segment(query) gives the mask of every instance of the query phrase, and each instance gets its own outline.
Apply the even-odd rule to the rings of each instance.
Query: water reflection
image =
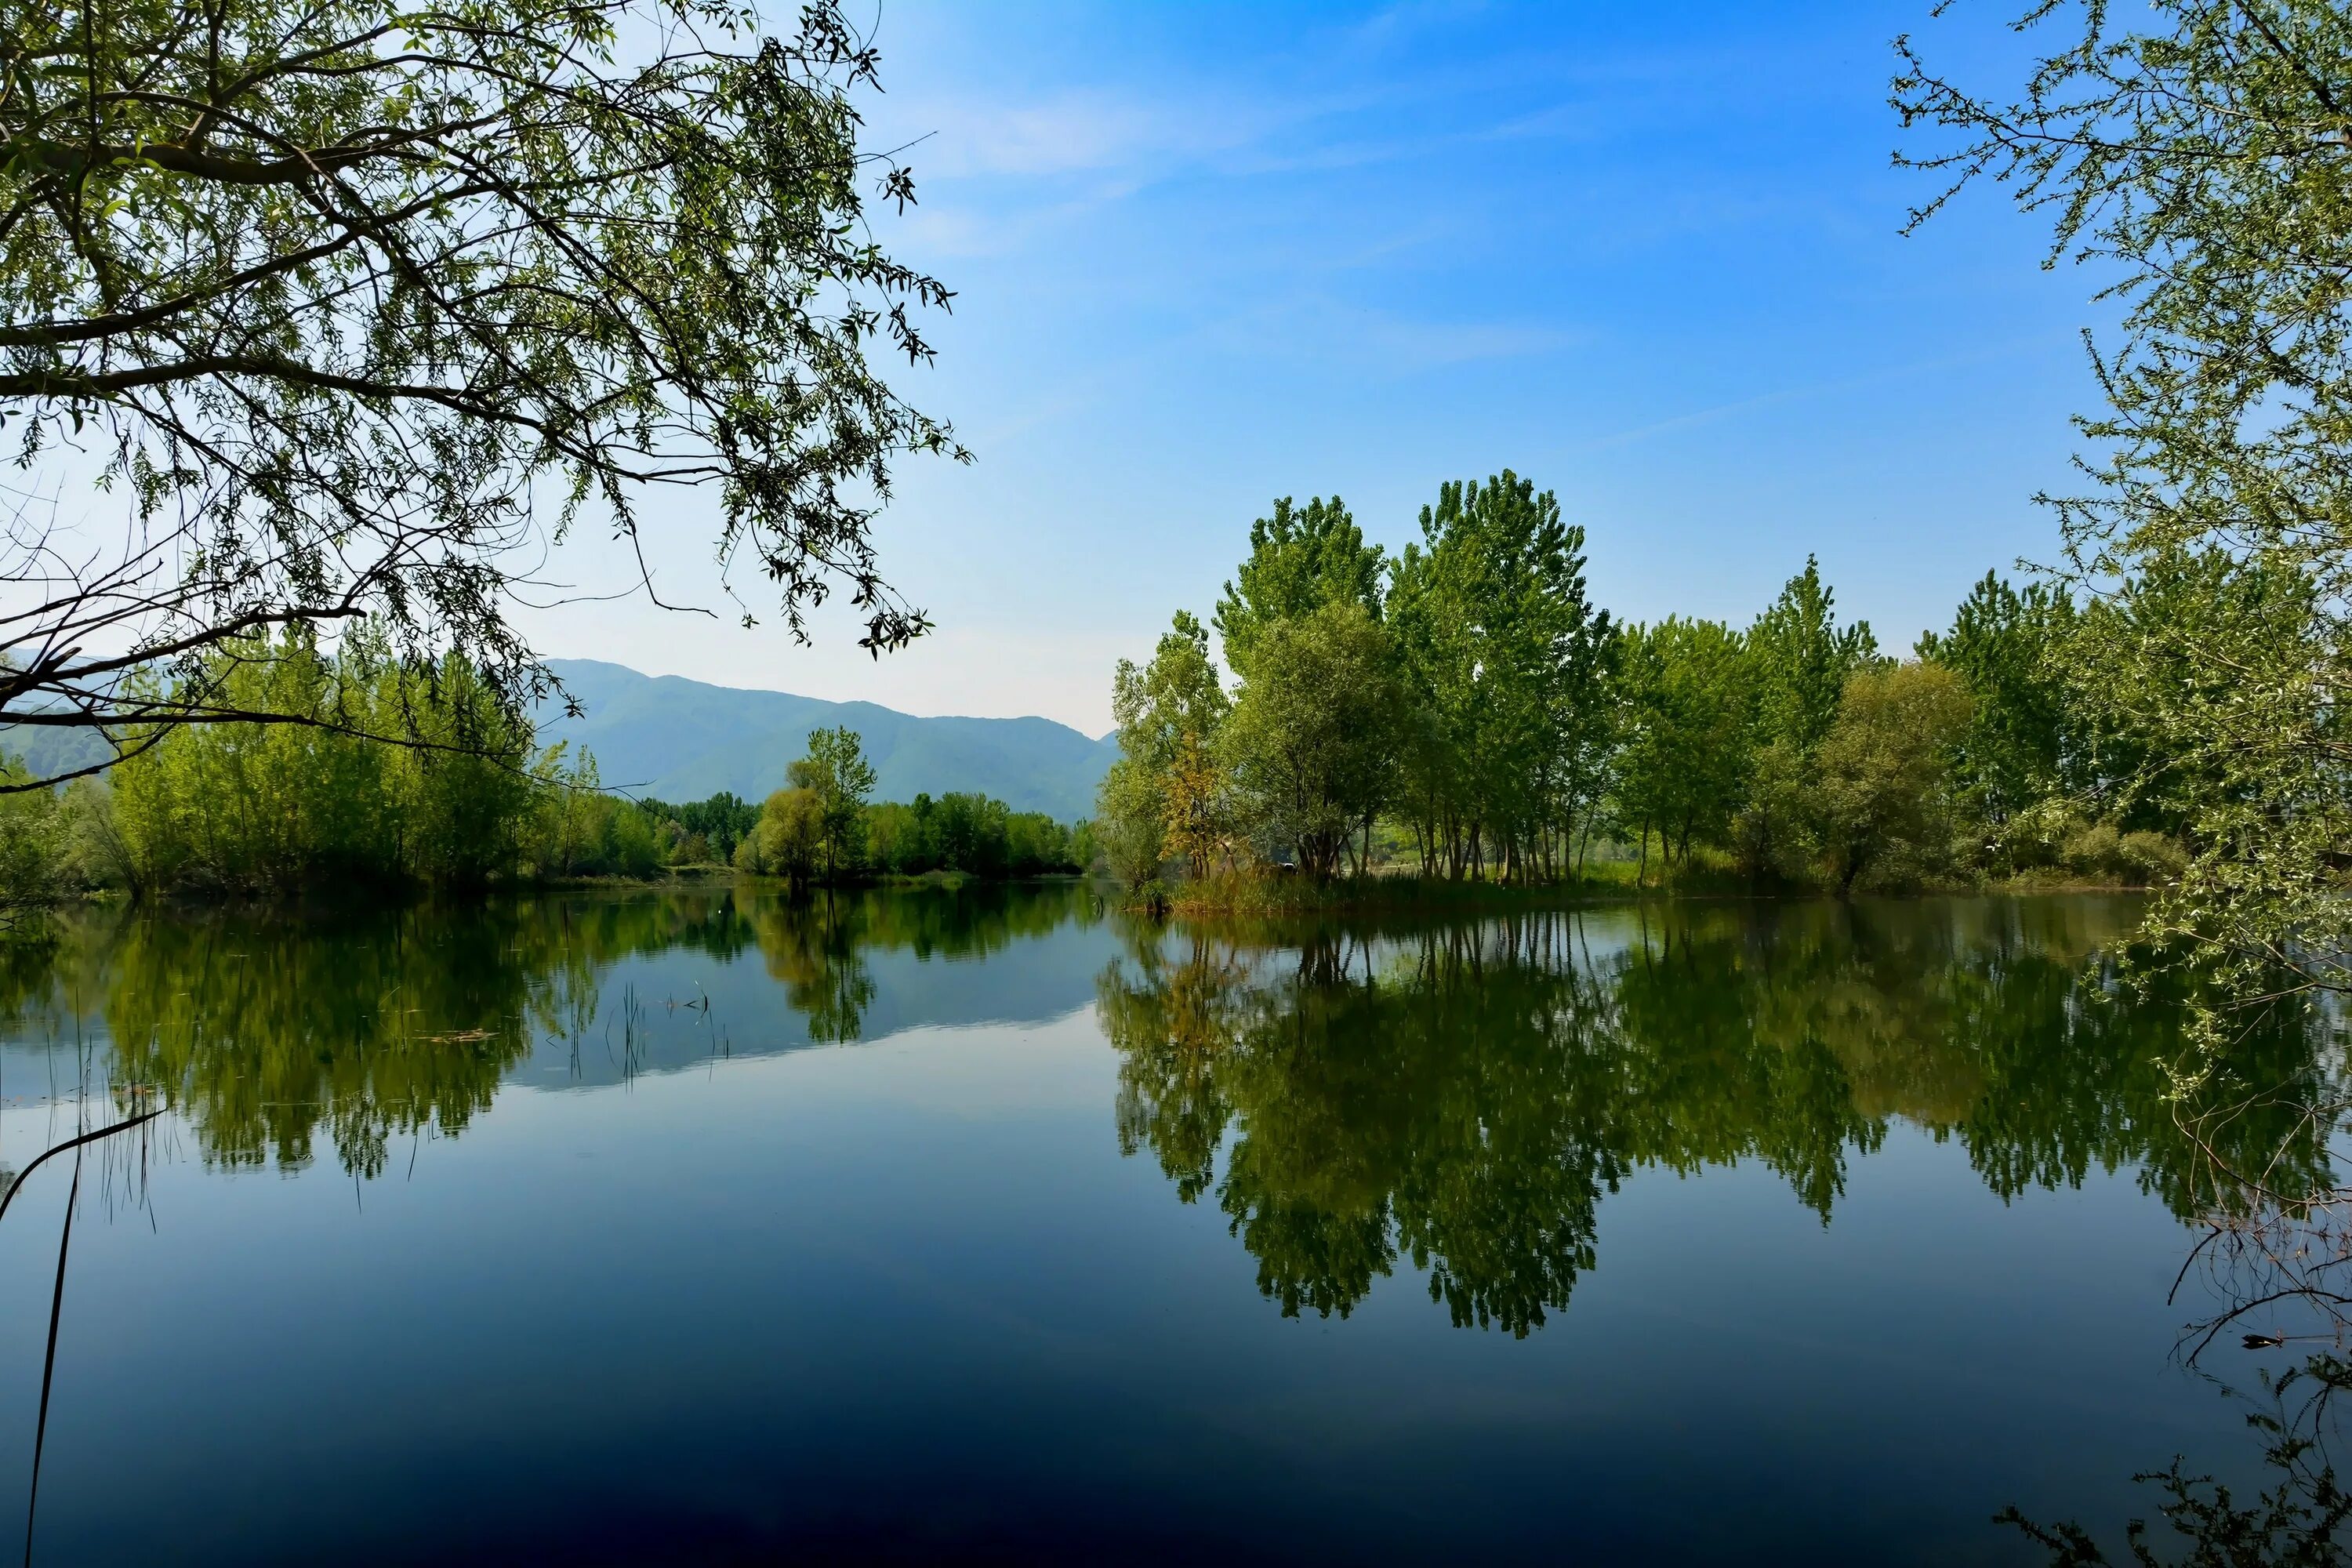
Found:
[[[2341,1537],[2352,1521],[2352,1493],[2340,1485],[2330,1450],[2345,1422],[2338,1398],[2352,1391],[2352,1364],[2335,1353],[2320,1352],[2281,1372],[2261,1369],[2253,1391],[2221,1389],[2259,1439],[2267,1468],[2265,1483],[2247,1496],[2189,1468],[2178,1455],[2163,1469],[2140,1472],[2133,1480],[2155,1493],[2158,1529],[2143,1514],[2130,1519],[2122,1534],[2128,1556],[2110,1555],[2096,1533],[2072,1519],[2044,1522],[2011,1504],[1994,1517],[2047,1552],[2053,1568],[2095,1568],[2126,1562],[2147,1568],[2169,1561],[2222,1568],[2340,1563],[2346,1559]]]
[[[850,1497],[875,1521],[950,1474],[1009,1519],[1050,1519],[1077,1474],[1125,1512],[1210,1517],[1218,1540],[1327,1556],[1395,1526],[1398,1553],[1485,1520],[1503,1556],[1559,1537],[1554,1477],[1601,1476],[1572,1506],[1617,1521],[1594,1554],[1689,1512],[1688,1549],[1758,1541],[1753,1497],[1790,1497],[1775,1539],[1894,1547],[1937,1508],[1972,1531],[2012,1495],[2041,1519],[2119,1520],[2114,1488],[2017,1492],[2015,1476],[2091,1447],[2120,1483],[2137,1436],[2173,1321],[2122,1322],[2209,1226],[2242,1245],[2199,1255],[2334,1268],[2345,1260],[2227,1186],[2254,1169],[2284,1194],[2334,1186],[2319,1125],[2338,1053],[2323,1019],[2275,1009],[2245,1032],[2210,1093],[2234,1111],[2184,1131],[2160,1064],[2179,1044],[2174,1016],[2118,985],[2114,955],[2137,909],[2100,900],[1594,909],[1470,921],[1172,929],[1112,916],[1083,888],[887,893],[796,904],[719,889],[326,914],[86,912],[47,955],[0,959],[0,1094],[89,1095],[8,1122],[49,1142],[153,1104],[168,1201],[141,1209],[148,1130],[90,1147],[97,1192],[122,1190],[140,1224],[77,1231],[61,1385],[82,1412],[195,1383],[256,1430],[292,1430],[352,1374],[338,1426],[383,1435],[376,1457],[292,1489],[337,1523],[411,1514],[403,1464],[423,1452],[540,1499],[666,1431],[673,1451],[735,1456],[748,1518],[773,1505],[776,1474],[812,1476],[795,1529]],[[2257,1399],[2276,1475],[2233,1506],[2177,1468],[2154,1498],[2201,1543],[2329,1534],[2350,1514],[2297,1396],[2352,1382],[2329,1360]],[[734,1056],[892,1037],[902,1048],[560,1100],[469,1132],[501,1092],[610,1084]],[[60,1471],[57,1531],[121,1517],[110,1467]],[[16,1357],[37,1368],[62,1230],[36,1237]],[[1276,1435],[1186,1493],[1164,1456],[1213,1453],[1239,1410]],[[331,1163],[385,1189],[344,1183],[205,1183],[179,1151],[232,1168]],[[1684,1336],[1630,1321],[1697,1279],[1738,1300]],[[1346,1315],[1384,1289],[1406,1309],[1375,1333],[1297,1335],[1276,1315]],[[1968,1215],[2037,1190],[2082,1185],[2090,1195],[1972,1236]],[[1643,1170],[1698,1175],[1736,1163],[1752,1176],[1696,1191],[1650,1182],[1600,1228],[1612,1193]],[[492,1321],[474,1387],[446,1372],[446,1321]],[[2265,1306],[2271,1344],[2216,1374],[2300,1363],[2312,1345]],[[1384,1452],[1339,1429],[1391,1390],[1402,1412]],[[1940,1500],[1878,1525],[1844,1510],[1851,1490]],[[59,1160],[9,1223],[24,1237],[68,1191]],[[1893,1236],[1848,1199],[1914,1177]],[[1405,1501],[1333,1549],[1331,1528],[1374,1489]],[[1263,1295],[1192,1265],[1202,1242],[1254,1267]],[[411,1142],[445,1133],[470,1140],[400,1184]],[[905,1431],[944,1434],[936,1465],[904,1481]],[[1571,1300],[1611,1249],[1628,1298]],[[1770,1255],[1717,1260],[1785,1203]],[[1689,1503],[1692,1467],[1728,1479],[1730,1503]],[[221,1410],[191,1394],[175,1433],[220,1430]],[[1325,1491],[1294,1455],[1336,1456],[1345,1488]],[[908,1041],[908,1029],[988,1021],[1016,1026]],[[139,1247],[154,1215],[198,1246]],[[2052,1271],[2043,1250],[2125,1240]],[[415,1367],[435,1368],[436,1399],[404,1404]],[[603,1531],[602,1495],[561,1503]],[[2058,1562],[2078,1537],[2034,1525]],[[582,1205],[583,1174],[626,1167]],[[105,1448],[86,1426],[62,1452]]]
[[[1121,1057],[1118,1125],[1122,1149],[1154,1156],[1183,1202],[1213,1199],[1257,1264],[1260,1289],[1286,1313],[1347,1314],[1406,1258],[1455,1321],[1528,1333],[1567,1305],[1578,1277],[1593,1267],[1600,1201],[1632,1171],[1761,1162],[1827,1224],[1844,1192],[1850,1157],[1877,1150],[1896,1117],[1962,1144],[1977,1174],[2003,1199],[2125,1167],[2184,1221],[2210,1212],[2208,1151],[2181,1130],[2162,1066],[2180,1045],[2171,1010],[2132,999],[2116,982],[2112,954],[2131,928],[2128,905],[2066,900],[1709,907],[1574,913],[1379,930],[1138,932],[1097,986],[1103,1026]],[[2327,1033],[2310,1015],[2275,1011],[2249,1031],[2211,1092],[2269,1091],[2207,1131],[2224,1164],[2273,1161],[2282,1184],[2326,1182],[2326,1142],[2300,1115],[2323,1079]]]
[[[1987,1188],[2004,1198],[2124,1168],[2183,1220],[2212,1218],[2216,1171],[2266,1166],[2282,1191],[2330,1186],[2326,1142],[2297,1108],[2318,1102],[2332,1054],[2315,1017],[2278,1009],[2247,1032],[2215,1095],[2263,1089],[2199,1142],[2180,1131],[2161,1065],[2179,1047],[2174,1016],[2118,986],[2113,956],[2137,915],[2130,903],[2090,899],[1595,909],[1474,921],[1172,929],[1107,915],[1092,892],[1076,886],[783,900],[717,890],[341,912],[94,913],[70,922],[54,952],[0,969],[0,1015],[19,1044],[8,1092],[24,1092],[23,1043],[101,1038],[100,1082],[159,1098],[184,1117],[205,1160],[226,1166],[306,1165],[323,1142],[346,1171],[372,1178],[404,1141],[462,1132],[509,1081],[600,1083],[726,1055],[862,1040],[874,1028],[1067,1011],[1091,1000],[1118,1062],[1118,1147],[1157,1162],[1181,1202],[1216,1205],[1281,1312],[1347,1316],[1385,1278],[1409,1264],[1454,1323],[1528,1334],[1561,1310],[1595,1261],[1600,1205],[1631,1172],[1760,1163],[1826,1225],[1844,1194],[1851,1161],[1877,1149],[1897,1118],[1958,1143]]]
[[[900,952],[919,961],[977,959],[1023,939],[1098,918],[1099,902],[1080,887],[998,888],[914,897],[877,892],[798,902],[709,891],[333,910],[92,911],[62,922],[57,946],[0,963],[0,1039],[15,1037],[19,1063],[7,1092],[52,1088],[44,1078],[26,1085],[22,1059],[94,1035],[107,1047],[94,1067],[101,1082],[154,1092],[189,1121],[206,1161],[225,1166],[306,1166],[322,1137],[349,1173],[380,1174],[394,1142],[425,1132],[460,1133],[535,1053],[559,1056],[577,1081],[735,1051],[859,1040],[877,995],[875,956]],[[774,984],[749,999],[750,1018],[730,1018],[683,976],[616,976],[631,962],[666,955],[711,959],[715,973],[753,952]]]

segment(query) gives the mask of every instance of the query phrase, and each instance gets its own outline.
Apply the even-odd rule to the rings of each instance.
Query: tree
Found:
[[[1609,616],[1591,606],[1584,584],[1583,529],[1564,523],[1556,498],[1507,469],[1485,483],[1448,483],[1421,515],[1422,540],[1406,547],[1392,574],[1389,620],[1397,636],[1403,675],[1417,710],[1402,795],[1422,841],[1425,869],[1444,866],[1452,876],[1480,874],[1490,856],[1505,875],[1523,875],[1549,859],[1554,834],[1597,799],[1600,753],[1612,725],[1608,688],[1616,639]]]
[[[1168,858],[1184,862],[1194,879],[1206,878],[1220,860],[1231,858],[1234,839],[1228,771],[1214,752],[1188,730],[1181,736],[1175,754],[1159,783],[1163,848]]]
[[[169,725],[156,736],[134,735],[129,755],[110,771],[108,857],[135,891],[189,886],[243,891],[282,891],[307,885],[418,881],[478,885],[521,870],[534,816],[558,812],[549,795],[566,785],[562,754],[544,755],[534,769],[531,731],[505,714],[471,667],[452,657],[423,674],[373,656],[364,634],[347,637],[331,656],[305,628],[290,627],[264,647],[214,649],[198,679],[236,705],[290,716],[287,724]],[[591,802],[575,792],[568,803],[583,836],[567,845],[558,825],[540,834],[540,871],[565,871],[584,843]],[[363,738],[397,727],[414,732],[420,744],[396,751]]]
[[[806,791],[815,803],[823,876],[829,884],[860,867],[865,845],[864,814],[876,783],[874,771],[863,757],[860,735],[845,726],[812,731],[807,739],[807,756],[790,764],[786,773],[793,788]]]
[[[796,888],[807,886],[824,869],[826,851],[825,808],[816,790],[798,785],[773,793],[764,804],[756,826],[739,843],[734,858],[735,868],[753,874],[782,877]]]
[[[1154,879],[1166,854],[1171,793],[1180,763],[1210,767],[1211,776],[1191,778],[1185,815],[1198,817],[1213,809],[1223,792],[1223,776],[1214,771],[1216,739],[1230,705],[1209,650],[1207,631],[1195,617],[1180,610],[1146,667],[1121,659],[1115,671],[1113,707],[1121,757],[1107,773],[1097,795],[1097,822],[1115,875],[1136,888]]]
[[[897,458],[914,450],[962,455],[947,428],[907,405],[868,363],[877,347],[929,361],[916,313],[950,302],[940,283],[888,258],[867,232],[865,181],[902,208],[913,187],[904,166],[860,153],[855,91],[876,85],[877,54],[834,0],[803,5],[796,32],[763,37],[753,12],[700,0],[493,0],[457,9],[395,12],[351,1],[217,0],[142,5],[12,6],[0,18],[0,418],[25,465],[85,447],[128,512],[120,545],[79,538],[24,512],[0,528],[2,723],[72,727],[107,737],[107,761],[184,721],[334,722],[247,707],[208,651],[280,626],[333,627],[370,616],[410,668],[428,674],[454,653],[510,717],[553,688],[509,616],[517,552],[561,537],[590,508],[634,544],[647,486],[715,486],[721,563],[754,564],[797,635],[808,608],[846,588],[874,651],[898,647],[929,625],[885,584],[869,531]]]
[[[61,815],[55,792],[42,791],[0,795],[0,949],[22,941],[38,929],[37,910],[57,895],[58,869],[63,848]],[[0,754],[0,780],[23,777],[23,769],[4,754]]]
[[[1134,758],[1122,757],[1112,763],[1097,789],[1095,831],[1109,874],[1128,888],[1140,889],[1155,879],[1167,855],[1164,794],[1154,787],[1152,778]]]
[[[1248,679],[1253,651],[1269,626],[1307,616],[1328,603],[1354,603],[1376,621],[1381,614],[1384,565],[1381,547],[1367,544],[1339,496],[1315,497],[1301,510],[1286,496],[1275,501],[1272,517],[1256,520],[1252,525],[1250,554],[1227,584],[1212,619],[1235,676]]]
[[[1276,621],[1263,628],[1253,652],[1252,670],[1223,728],[1222,743],[1248,816],[1296,855],[1300,869],[1319,884],[1333,876],[1348,846],[1385,804],[1391,786],[1403,704],[1388,637],[1359,603],[1335,599],[1297,618]]]
[[[2319,0],[2163,0],[2130,14],[2087,3],[2034,5],[2024,26],[2074,28],[2036,63],[2016,101],[1981,97],[1937,74],[1906,39],[1893,97],[1906,126],[1945,133],[1904,160],[1947,181],[1913,216],[1916,227],[1979,174],[2003,181],[2024,208],[2052,216],[2051,265],[2065,255],[2096,263],[2123,310],[2120,331],[2093,354],[2109,406],[2077,424],[2094,450],[2084,494],[2049,498],[2065,531],[2068,572],[2087,593],[2140,584],[2210,552],[2299,588],[2281,601],[2284,616],[2085,619],[2086,696],[2098,720],[2147,736],[2151,766],[2205,778],[2193,825],[2194,862],[2152,920],[2178,955],[2218,966],[2226,988],[2269,995],[2280,964],[2313,984],[2339,984],[2352,940],[2352,906],[2341,896],[2342,846],[2352,841],[2352,781],[2343,764],[2340,696],[2352,674],[2352,227],[2341,220],[2352,198],[2352,14]],[[2154,679],[2187,670],[2196,678],[2167,689]]]
[[[1113,709],[1121,752],[1154,772],[1167,767],[1188,733],[1200,744],[1212,743],[1231,706],[1208,648],[1207,631],[1194,616],[1179,610],[1170,631],[1160,638],[1151,660],[1141,668],[1121,659],[1114,674]]]
[[[1750,756],[1753,700],[1743,638],[1723,624],[1670,616],[1652,626],[1630,626],[1624,629],[1622,665],[1625,707],[1622,750],[1617,764],[1617,811],[1622,823],[1638,833],[1646,871],[1649,835],[1654,829],[1668,858],[1687,860],[1692,844],[1721,841],[1741,798]]]
[[[1841,892],[1850,891],[1864,872],[1894,868],[1934,868],[1950,849],[1953,820],[1947,761],[1948,750],[1969,724],[1972,704],[1960,677],[1942,665],[1915,662],[1859,671],[1849,679],[1840,707],[1818,751],[1818,816],[1832,877]]]
[[[1923,634],[1916,649],[1920,659],[1947,667],[1961,677],[1973,699],[1972,721],[1954,746],[1954,786],[1998,855],[2012,865],[2034,849],[2011,829],[2025,814],[2068,793],[2090,793],[2093,742],[2069,681],[2080,615],[2070,595],[2051,583],[2030,582],[2021,592],[1990,571],[1958,608],[1948,632]]]
[[[1849,677],[1878,659],[1875,639],[1867,621],[1840,628],[1835,618],[1833,592],[1822,579],[1816,560],[1809,555],[1804,571],[1789,580],[1775,603],[1759,616],[1748,634],[1745,646],[1753,668],[1759,744],[1787,743],[1799,758],[1809,761],[1836,719]]]
[[[1774,604],[1759,616],[1746,637],[1754,728],[1748,757],[1748,777],[1728,831],[1729,844],[1747,874],[1761,879],[1786,874],[1811,852],[1816,752],[1834,721],[1850,676],[1879,659],[1874,637],[1867,622],[1838,626],[1832,590],[1822,581],[1816,560],[1809,554],[1804,570],[1788,581]]]

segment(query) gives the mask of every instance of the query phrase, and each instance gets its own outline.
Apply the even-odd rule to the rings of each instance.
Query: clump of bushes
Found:
[[[2091,824],[2065,839],[2060,858],[2065,869],[2077,876],[2139,887],[2162,885],[2177,879],[2188,868],[2188,851],[2165,835],[2145,830],[2123,832],[2112,819]]]

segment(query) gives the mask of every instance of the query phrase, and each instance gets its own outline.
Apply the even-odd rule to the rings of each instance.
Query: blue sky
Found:
[[[919,404],[954,421],[976,464],[913,463],[879,531],[890,574],[941,626],[914,650],[869,663],[845,619],[823,617],[817,649],[796,649],[781,633],[607,604],[543,615],[531,627],[546,653],[610,658],[650,670],[932,712],[1042,713],[1097,733],[1108,728],[1111,661],[1145,655],[1175,608],[1205,612],[1274,496],[1339,492],[1373,539],[1401,545],[1440,482],[1512,468],[1552,490],[1587,531],[1595,596],[1634,619],[1677,611],[1746,622],[1813,552],[1846,609],[1905,648],[1989,568],[2053,554],[2053,524],[2030,496],[2069,483],[2070,416],[2094,397],[2078,330],[2099,316],[2089,274],[2041,268],[2047,232],[1990,189],[1972,194],[1913,238],[1898,230],[1931,182],[1888,165],[1902,134],[1885,100],[1898,32],[1996,89],[2015,81],[2015,55],[1990,0],[1932,19],[1929,0],[1777,5],[964,5],[885,0],[878,23],[886,94],[866,105],[877,144],[909,140],[921,205],[876,224],[884,242],[959,290],[936,366],[903,380]],[[663,513],[650,541],[667,592],[712,604],[708,518],[689,503]],[[595,585],[614,565],[592,542],[572,552],[575,581]]]

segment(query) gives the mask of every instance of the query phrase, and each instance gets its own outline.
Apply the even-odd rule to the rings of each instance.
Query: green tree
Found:
[[[865,847],[864,813],[875,785],[875,771],[863,756],[860,735],[845,726],[812,731],[807,739],[807,755],[791,764],[786,773],[793,788],[806,791],[815,801],[818,813],[823,879],[830,884],[858,869]]]
[[[1789,580],[1775,603],[1759,616],[1747,636],[1746,649],[1752,667],[1759,743],[1787,743],[1800,758],[1809,761],[1836,719],[1849,677],[1877,661],[1876,641],[1867,621],[1840,627],[1834,614],[1834,593],[1822,579],[1816,560],[1809,555],[1804,571]]]
[[[1595,800],[1611,723],[1609,678],[1616,650],[1613,626],[1586,598],[1582,529],[1563,522],[1556,498],[1507,469],[1486,483],[1447,483],[1420,516],[1421,540],[1408,546],[1392,572],[1389,618],[1398,638],[1402,673],[1417,712],[1406,748],[1400,801],[1420,840],[1424,868],[1457,877],[1482,874],[1490,858],[1505,876],[1524,876],[1552,861],[1553,833]]]
[[[2013,862],[2020,847],[2005,842],[2007,826],[2021,815],[2068,790],[2084,788],[2088,741],[2069,682],[2070,648],[2080,617],[2071,596],[2052,583],[2032,582],[2021,592],[1990,571],[1959,606],[1947,633],[1923,635],[1916,648],[1919,658],[1948,668],[1964,679],[1973,701],[1972,720],[1954,747],[1955,785],[1999,848]]]
[[[1156,879],[1166,858],[1164,793],[1155,786],[1152,775],[1134,758],[1122,757],[1112,763],[1097,791],[1096,833],[1109,875],[1131,889],[1141,889]]]
[[[2342,765],[2341,693],[2352,668],[2352,14],[2319,0],[2162,0],[2133,12],[2090,3],[2033,6],[2027,27],[2061,28],[2014,100],[1980,96],[1937,74],[1906,40],[1893,101],[1921,138],[1908,160],[1947,182],[1914,216],[1915,226],[1979,174],[2000,179],[2024,207],[2053,218],[2052,264],[2069,255],[2095,262],[2123,315],[2097,364],[2108,407],[2079,422],[2091,458],[2086,493],[2053,500],[2067,540],[2069,569],[2089,587],[2135,586],[2213,552],[2276,582],[2300,583],[2273,616],[2231,614],[2226,589],[2206,613],[2158,619],[2085,616],[2085,694],[2101,723],[2144,737],[2153,768],[2204,780],[2189,826],[2195,860],[2152,920],[2181,956],[2219,964],[2231,989],[2272,994],[2278,963],[2332,985],[2352,944],[2352,905],[2342,896],[2341,849],[2352,837],[2352,777]],[[2154,683],[2166,673],[2195,672],[2186,688]]]
[[[1844,696],[1818,752],[1819,819],[1833,879],[1841,891],[1850,891],[1864,872],[1937,869],[1949,854],[1956,819],[1948,763],[1949,751],[1969,724],[1972,706],[1965,684],[1954,671],[1936,663],[1914,662],[1861,671],[1849,678]]]
[[[1865,621],[1841,627],[1834,613],[1834,593],[1822,578],[1816,559],[1809,555],[1804,570],[1788,581],[1778,598],[1751,626],[1745,641],[1755,728],[1747,759],[1748,776],[1727,838],[1740,865],[1752,878],[1800,874],[1816,847],[1816,754],[1835,719],[1849,677],[1878,660],[1874,637]]]
[[[714,485],[721,563],[752,562],[796,633],[807,607],[845,585],[865,620],[864,645],[896,648],[928,625],[885,584],[869,532],[894,462],[908,451],[960,452],[947,429],[901,401],[868,362],[877,349],[929,360],[919,313],[948,305],[946,288],[888,257],[871,234],[868,190],[901,206],[913,194],[905,168],[859,150],[856,93],[875,84],[877,53],[833,0],[802,5],[796,29],[763,36],[756,11],[692,0],[501,1],[398,13],[352,0],[193,0],[189,5],[11,5],[0,26],[0,410],[25,464],[74,441],[100,453],[126,509],[122,549],[58,583],[37,517],[0,531],[0,580],[19,586],[9,639],[26,657],[0,674],[0,719],[79,724],[124,749],[149,726],[184,721],[317,722],[234,701],[205,650],[278,626],[333,626],[366,612],[420,673],[454,652],[511,718],[549,683],[509,616],[511,562],[543,542],[544,497],[559,496],[553,538],[592,507],[633,541],[648,486]]]
[[[26,940],[41,930],[37,912],[58,893],[65,844],[60,809],[53,790],[0,795],[0,946]],[[25,769],[0,752],[0,782],[25,778]]]
[[[1623,747],[1617,764],[1616,807],[1621,822],[1638,835],[1646,873],[1649,837],[1654,830],[1668,858],[1687,860],[1692,845],[1723,841],[1743,795],[1752,742],[1750,671],[1742,637],[1720,623],[1668,617],[1652,626],[1630,626],[1622,631]]]
[[[1297,855],[1300,869],[1319,883],[1328,879],[1359,834],[1367,831],[1391,790],[1404,701],[1389,640],[1381,626],[1352,600],[1332,600],[1303,615],[1263,626],[1254,648],[1251,668],[1223,730],[1222,742],[1248,818]]]
[[[764,804],[756,826],[738,844],[733,863],[739,871],[782,878],[796,888],[807,886],[825,870],[825,811],[822,797],[812,788],[798,785],[773,793]]]
[[[1249,555],[1226,584],[1213,617],[1228,664],[1238,678],[1248,679],[1254,650],[1271,626],[1307,616],[1327,604],[1353,603],[1376,621],[1382,611],[1383,552],[1379,545],[1368,545],[1339,496],[1316,497],[1300,509],[1286,496],[1275,501],[1272,516],[1252,523]]]
[[[1146,666],[1121,659],[1115,671],[1113,706],[1121,756],[1107,774],[1097,795],[1097,822],[1116,876],[1139,888],[1156,876],[1166,853],[1167,801],[1180,757],[1212,757],[1230,704],[1209,651],[1207,629],[1193,616],[1180,610]],[[1220,792],[1213,784],[1206,798]]]

